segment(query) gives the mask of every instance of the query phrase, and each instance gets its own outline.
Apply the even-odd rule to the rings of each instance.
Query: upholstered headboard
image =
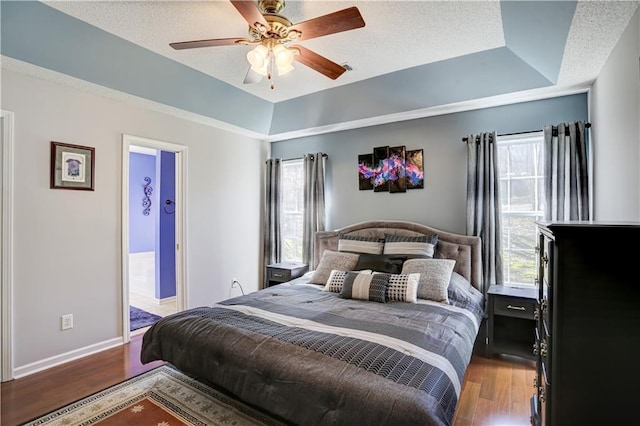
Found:
[[[317,266],[325,250],[338,251],[338,237],[340,233],[348,235],[369,236],[384,238],[385,234],[406,236],[429,235],[439,235],[434,258],[443,258],[456,260],[454,271],[467,278],[474,287],[482,291],[483,289],[482,278],[481,241],[479,237],[454,234],[412,222],[400,221],[386,221],[369,221],[347,226],[333,231],[325,231],[317,232],[315,236],[314,257],[312,269]]]

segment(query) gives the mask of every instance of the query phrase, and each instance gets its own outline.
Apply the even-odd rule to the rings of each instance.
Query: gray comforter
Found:
[[[292,423],[302,425],[336,424],[351,425],[451,425],[465,370],[470,359],[482,312],[481,300],[463,295],[462,300],[455,299],[448,305],[420,300],[418,304],[391,302],[384,304],[373,302],[341,299],[336,293],[322,292],[318,286],[282,284],[268,289],[229,300],[213,306],[190,309],[161,319],[144,334],[141,359],[143,363],[159,360],[168,361],[182,371],[224,388],[243,401],[266,410]]]

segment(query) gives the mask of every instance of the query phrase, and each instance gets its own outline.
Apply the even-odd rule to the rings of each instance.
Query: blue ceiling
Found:
[[[1,24],[1,51],[2,55],[119,91],[227,123],[265,136],[269,136],[415,110],[554,85],[557,81],[566,41],[576,6],[576,1],[502,1],[501,6],[505,46],[407,69],[276,103],[272,103],[63,13],[40,2],[3,0],[0,4]]]

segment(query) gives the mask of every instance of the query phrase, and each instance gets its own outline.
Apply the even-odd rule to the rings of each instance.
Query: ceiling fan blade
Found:
[[[294,60],[303,64],[328,77],[335,80],[347,70],[344,67],[314,52],[299,45],[294,46],[290,46],[290,48],[299,50],[300,54],[294,56]]]
[[[171,47],[177,50],[196,48],[209,47],[221,46],[232,45],[245,42],[250,42],[250,40],[245,38],[223,38],[221,39],[217,39],[199,40],[182,42],[170,43]]]
[[[262,75],[256,72],[250,67],[249,68],[243,82],[245,84],[252,84],[257,83],[261,81],[263,77]]]
[[[264,30],[268,30],[270,27],[269,23],[266,20],[255,2],[246,0],[230,0],[233,5],[244,18],[248,23],[251,27],[255,28],[259,31],[261,30],[260,25],[263,26]]]
[[[293,25],[289,28],[289,32],[295,30],[301,33],[297,40],[306,40],[332,34],[359,28],[364,27],[365,23],[357,7],[352,7],[306,21]]]

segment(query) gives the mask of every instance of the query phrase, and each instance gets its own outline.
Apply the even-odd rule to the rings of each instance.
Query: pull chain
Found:
[[[271,82],[270,83],[270,88],[273,90],[275,86],[274,82],[275,78],[274,69],[274,63],[275,61],[274,56],[272,51],[270,49],[269,56],[268,74],[268,78]]]

